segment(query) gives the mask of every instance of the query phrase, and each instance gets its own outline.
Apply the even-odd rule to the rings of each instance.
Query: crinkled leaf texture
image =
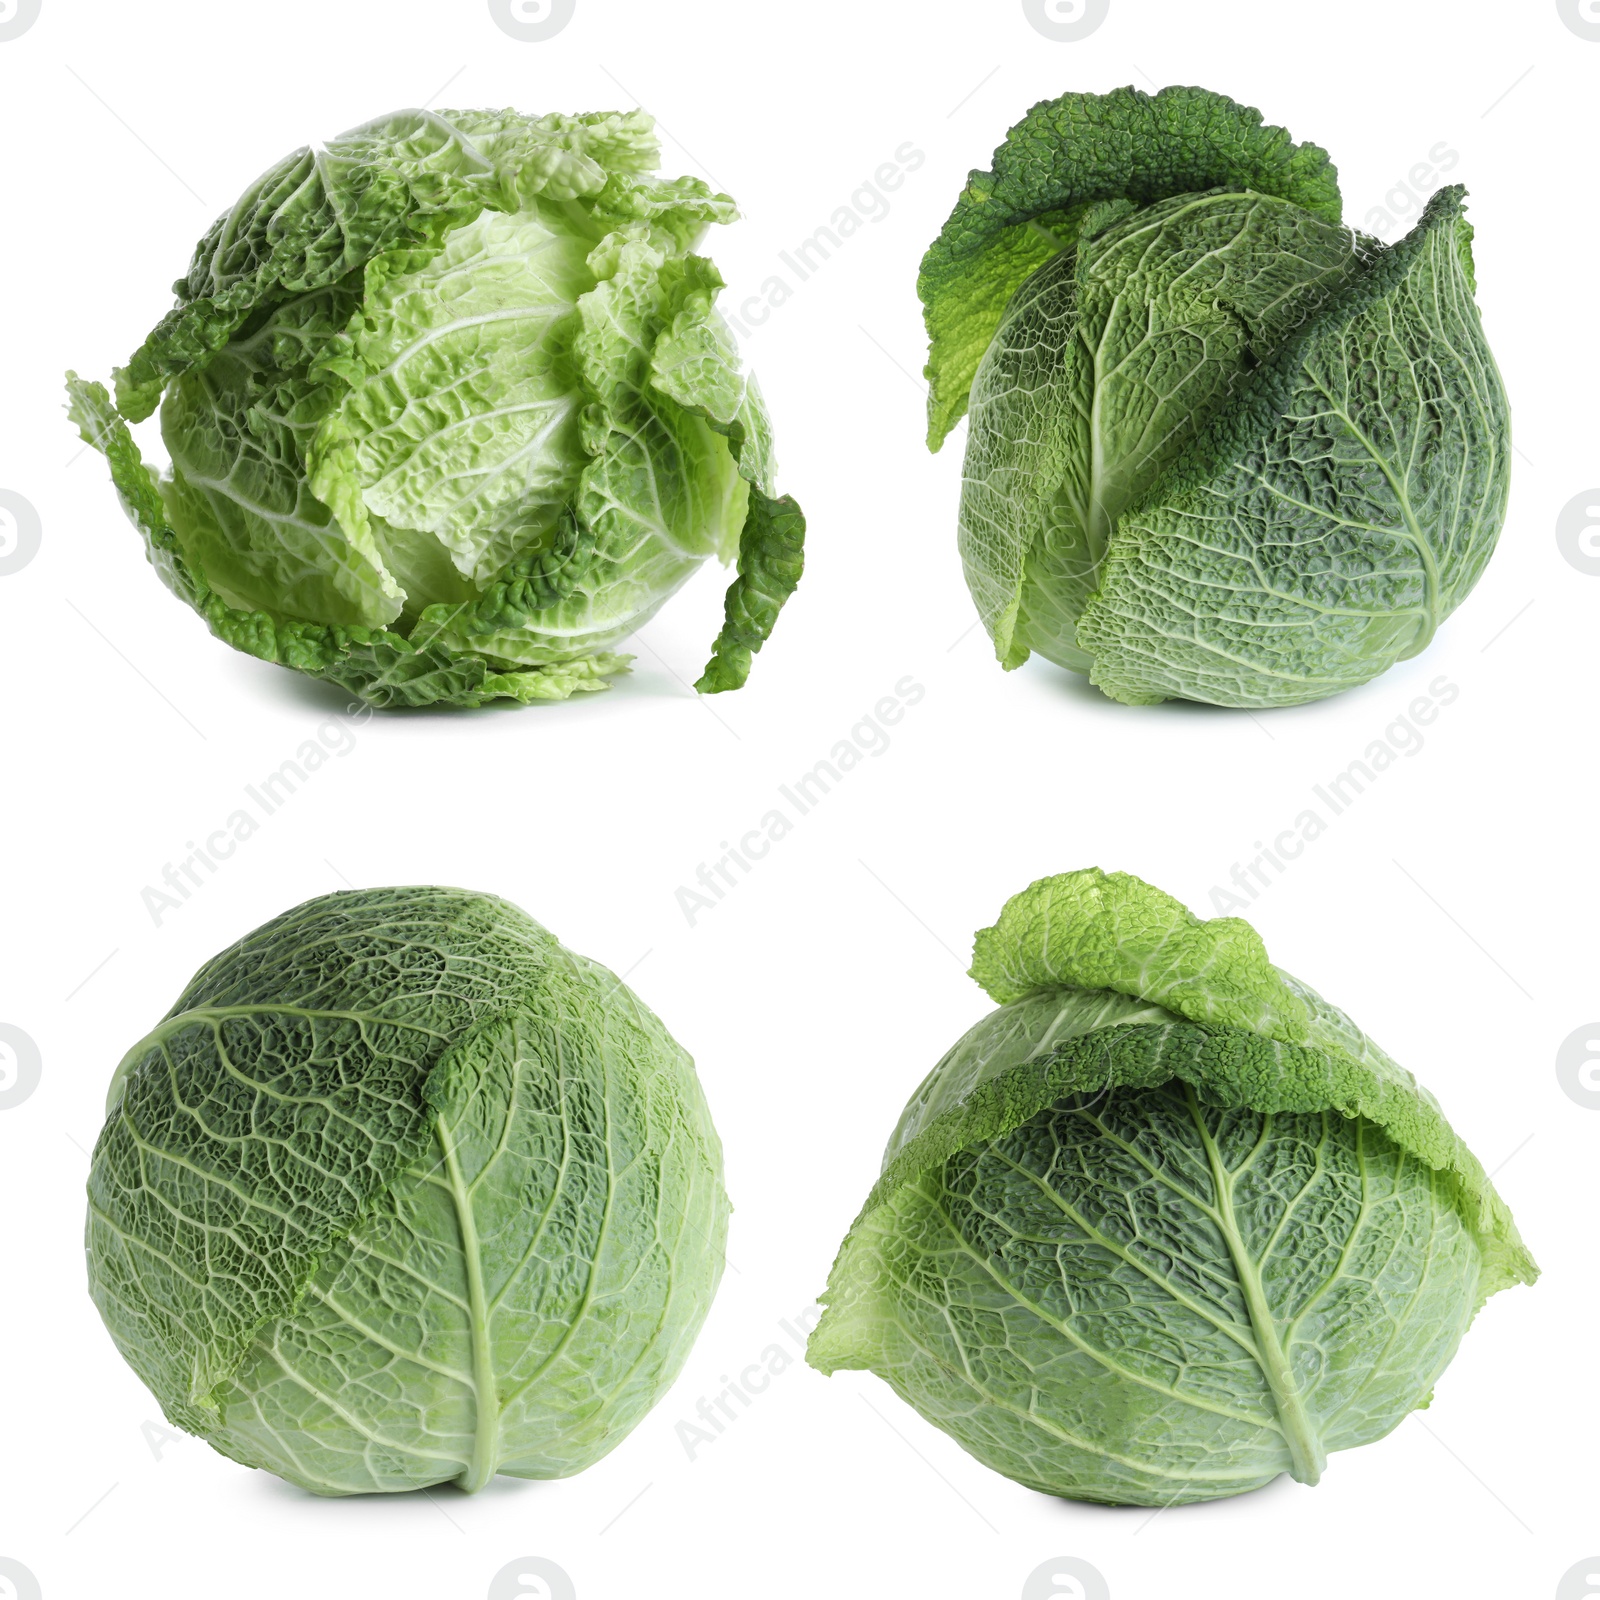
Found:
[[[407,112],[380,119],[272,168],[201,241],[173,308],[116,378],[116,397],[69,374],[70,411],[84,438],[109,456],[114,481],[169,583],[235,648],[338,683],[377,706],[552,699],[599,688],[628,662],[612,648],[645,623],[709,556],[740,563],[704,689],[737,689],[800,577],[803,519],[791,498],[774,498],[771,435],[764,405],[713,302],[723,280],[692,248],[710,224],[732,220],[733,203],[694,180],[651,177],[659,149],[644,113],[526,118],[512,112]],[[146,493],[147,472],[128,428],[158,407],[171,466]]]
[[[1105,202],[1126,201],[1138,205],[1227,186],[1285,200],[1337,225],[1342,208],[1335,169],[1320,146],[1293,143],[1284,129],[1263,124],[1260,112],[1201,88],[1169,87],[1152,96],[1129,86],[1107,94],[1071,93],[1035,105],[995,152],[992,171],[974,171],[922,266],[918,282],[930,340],[929,445],[936,449],[965,412],[974,376],[1014,292],[1038,268],[1075,242],[1084,219]]]
[[[1197,920],[1173,899],[1130,876],[1089,870],[1040,881],[1008,903],[997,925],[978,935],[973,975],[1001,1005],[955,1045],[911,1099],[887,1148],[882,1175],[837,1256],[808,1356],[820,1370],[870,1369],[985,1464],[1041,1492],[1110,1504],[1169,1505],[1244,1493],[1286,1472],[1315,1484],[1330,1452],[1377,1440],[1428,1400],[1468,1324],[1490,1294],[1538,1275],[1504,1204],[1426,1090],[1316,993],[1271,965],[1255,931],[1238,919]]]
[[[87,1244],[90,1290],[116,1344],[174,1422],[234,1459],[323,1494],[406,1490],[448,1481],[476,1490],[493,1476],[564,1477],[614,1448],[674,1380],[707,1313],[722,1271],[727,1212],[720,1146],[690,1059],[617,977],[568,950],[518,909],[490,896],[436,887],[334,893],[280,916],[213,959],[117,1070],[90,1175]]]
[[[923,266],[934,445],[971,406],[958,539],[969,586],[1001,663],[1012,669],[1036,651],[1131,705],[1175,697],[1251,708],[1303,703],[1364,682],[1422,649],[1475,584],[1499,537],[1509,488],[1509,407],[1475,307],[1471,238],[1459,187],[1439,191],[1410,236],[1388,249],[1341,227],[1336,177],[1323,152],[1261,125],[1259,113],[1200,89],[1067,96],[1037,107],[1007,138],[992,174],[976,174]]]

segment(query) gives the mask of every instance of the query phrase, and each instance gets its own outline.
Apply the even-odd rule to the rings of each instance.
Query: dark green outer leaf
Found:
[[[1170,87],[1153,96],[1129,86],[1104,95],[1074,93],[1035,105],[995,153],[992,171],[974,171],[938,238],[924,257],[918,281],[930,342],[929,447],[936,450],[965,411],[974,374],[1013,293],[1048,257],[1072,245],[1085,214],[1098,202],[1124,198],[1141,205],[1173,195],[1235,185],[1288,200],[1337,223],[1342,207],[1334,167],[1320,146],[1293,143],[1285,129],[1263,124],[1260,112],[1202,88]],[[1027,228],[1030,221],[1048,224],[1043,235]]]

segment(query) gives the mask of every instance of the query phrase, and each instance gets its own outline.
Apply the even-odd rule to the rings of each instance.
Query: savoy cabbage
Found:
[[[970,415],[958,538],[969,588],[1003,666],[1014,669],[1036,651],[1131,705],[1178,698],[1249,708],[1304,703],[1366,681],[1422,649],[1477,581],[1500,533],[1508,494],[1510,442],[1507,399],[1480,325],[1463,189],[1440,189],[1410,235],[1390,247],[1342,227],[1338,177],[1327,155],[1223,96],[1191,87],[1151,94],[1130,88],[1039,103],[1009,134],[988,172],[974,172],[922,266],[919,282],[929,336],[929,445],[936,450],[963,414]]]
[[[582,1470],[616,1445],[665,1391],[684,1363],[721,1278],[727,1214],[720,1145],[689,1056],[613,974],[572,952],[516,908],[491,896],[438,887],[333,893],[282,915],[214,957],[116,1070],[89,1180],[87,1243],[90,1290],[115,1343],[173,1421],[230,1457],[325,1495],[404,1490],[450,1481],[470,1492],[494,1477],[557,1478]]]
[[[839,1251],[807,1357],[819,1370],[870,1369],[982,1462],[1032,1488],[1077,1500],[1161,1506],[1242,1494],[1284,1473],[1314,1485],[1329,1453],[1378,1440],[1428,1399],[1473,1317],[1489,1295],[1538,1275],[1503,1202],[1427,1091],[1317,993],[1271,964],[1256,932],[1240,919],[1197,920],[1172,898],[1128,875],[1086,870],[1034,883],[977,940],[973,974],[1000,1006],[957,1042],[911,1098],[885,1152],[882,1175]]]
[[[660,148],[644,112],[526,117],[514,112],[401,111],[289,156],[256,180],[200,241],[171,308],[107,389],[69,374],[70,411],[84,438],[108,456],[115,484],[161,578],[236,649],[337,683],[379,706],[549,700],[600,688],[628,662],[612,648],[647,621],[708,556],[739,563],[712,658],[697,687],[709,692],[738,688],[801,574],[804,521],[792,498],[775,498],[769,418],[714,302],[723,280],[695,247],[710,225],[734,219],[734,204],[695,179],[653,177]],[[128,428],[157,409],[171,468],[150,473]]]

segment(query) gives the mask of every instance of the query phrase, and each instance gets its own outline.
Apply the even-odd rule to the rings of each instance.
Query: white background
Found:
[[[1596,1111],[1562,1093],[1557,1046],[1600,1014],[1595,941],[1595,623],[1600,581],[1563,561],[1553,533],[1559,509],[1596,481],[1596,105],[1600,56],[1545,0],[1481,3],[1121,0],[1086,42],[1047,41],[1014,3],[755,5],[734,0],[584,0],[559,38],[514,43],[479,4],[48,0],[35,27],[1,46],[0,485],[32,501],[44,529],[38,558],[1,581],[0,681],[6,686],[5,989],[0,1018],[38,1042],[40,1087],[0,1116],[0,1556],[26,1565],[45,1597],[481,1596],[514,1557],[557,1561],[581,1598],[1015,1595],[1050,1557],[1091,1561],[1115,1597],[1555,1596],[1564,1572],[1597,1551]],[[254,174],[294,146],[429,96],[436,104],[579,110],[643,104],[661,119],[668,170],[701,173],[738,198],[747,218],[710,241],[735,303],[749,296],[907,140],[927,158],[891,201],[745,343],[775,413],[783,479],[811,517],[807,575],[745,692],[700,702],[688,689],[720,620],[721,584],[707,571],[646,631],[635,672],[610,693],[552,708],[377,716],[184,905],[155,924],[140,895],[340,708],[339,695],[224,648],[156,582],[93,454],[81,451],[60,409],[63,368],[105,377],[159,317],[196,237]],[[1034,877],[1089,864],[1135,871],[1209,915],[1211,894],[1443,673],[1458,697],[1249,909],[1275,960],[1328,994],[1433,1088],[1509,1200],[1546,1277],[1491,1301],[1424,1412],[1379,1444],[1332,1458],[1324,1481],[1156,1515],[1055,1502],[989,1473],[864,1373],[825,1380],[798,1362],[692,1462],[674,1426],[772,1343],[820,1289],[905,1096],[988,1002],[964,973],[973,932]],[[204,958],[281,909],[332,888],[427,880],[499,891],[631,982],[695,1056],[726,1147],[734,1215],[727,1280],[682,1380],[621,1448],[574,1481],[321,1502],[160,1429],[158,1408],[113,1350],[84,1291],[81,1192],[109,1073]],[[1036,98],[1130,83],[1221,89],[1332,151],[1357,225],[1443,141],[1471,192],[1482,309],[1514,404],[1519,447],[1509,522],[1488,575],[1423,657],[1334,702],[1253,716],[1185,705],[1124,709],[1042,662],[1002,675],[973,621],[952,539],[962,435],[937,458],[924,452],[917,265],[965,178]],[[926,690],[880,755],[865,760],[721,903],[690,926],[674,895],[908,674]]]

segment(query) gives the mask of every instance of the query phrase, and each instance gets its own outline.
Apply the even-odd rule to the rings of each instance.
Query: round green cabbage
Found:
[[[969,588],[1003,666],[1014,669],[1036,651],[1130,705],[1179,698],[1250,708],[1303,703],[1364,682],[1422,650],[1479,579],[1504,523],[1510,464],[1509,406],[1475,306],[1471,234],[1459,186],[1439,190],[1410,235],[1389,248],[1341,227],[1338,180],[1325,152],[1262,122],[1260,113],[1200,88],[1169,88],[1153,96],[1131,88],[1041,102],[1008,135],[989,172],[974,172],[919,276],[930,342],[929,444],[937,449],[962,414],[970,415],[958,538]]]
[[[628,662],[612,648],[644,624],[708,557],[740,561],[723,630],[699,688],[737,689],[800,575],[803,520],[792,499],[775,499],[767,411],[714,304],[723,280],[694,247],[710,225],[734,219],[733,202],[694,179],[661,180],[651,118],[640,112],[530,118],[514,112],[402,111],[353,129],[317,151],[299,149],[260,177],[200,241],[172,308],[116,377],[116,397],[69,374],[72,413],[85,439],[109,456],[114,480],[162,578],[235,648],[338,683],[377,705],[552,699],[599,688]],[[127,428],[158,408],[171,467],[153,484]]]
[[[1132,877],[1089,870],[1040,881],[1008,903],[997,925],[978,935],[973,974],[1001,1006],[959,1041],[912,1097],[886,1151],[882,1175],[837,1256],[807,1357],[819,1370],[869,1369],[982,1462],[1031,1488],[1074,1499],[1160,1507],[1254,1490],[1283,1473],[1315,1484],[1330,1452],[1378,1440],[1429,1396],[1487,1296],[1538,1274],[1501,1199],[1426,1090],[1316,993],[1271,965],[1255,931],[1238,919],[1197,920],[1173,899]]]
[[[684,1363],[720,1282],[728,1210],[719,1142],[690,1059],[631,991],[503,900],[450,888],[400,888],[330,894],[281,915],[211,960],[115,1073],[89,1179],[87,1246],[90,1291],[114,1341],[173,1422],[243,1464],[267,1469],[319,1495],[408,1490],[448,1481],[475,1491],[496,1474],[544,1479],[577,1473],[613,1448],[666,1390]]]

